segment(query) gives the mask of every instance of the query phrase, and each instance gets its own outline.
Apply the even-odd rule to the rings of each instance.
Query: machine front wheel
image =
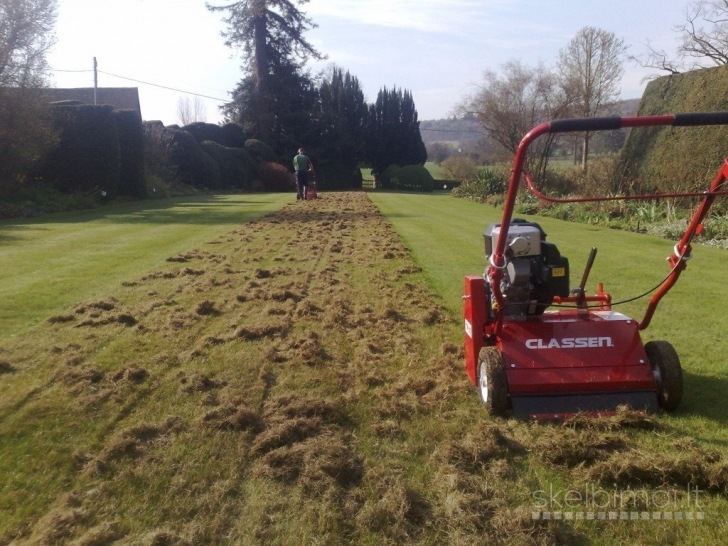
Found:
[[[495,347],[483,347],[479,353],[478,370],[478,389],[481,399],[487,410],[491,415],[503,417],[508,415],[510,411],[510,405],[508,395],[508,383],[502,356],[499,350]]]
[[[673,411],[679,406],[683,393],[683,378],[681,366],[678,355],[672,345],[666,341],[652,341],[645,344],[645,349],[658,386],[658,402],[661,408],[667,411]]]

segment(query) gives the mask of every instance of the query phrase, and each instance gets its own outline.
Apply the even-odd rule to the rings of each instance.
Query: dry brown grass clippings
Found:
[[[323,311],[323,309],[310,302],[309,300],[302,300],[298,305],[295,310],[295,315],[300,318],[303,317],[311,317],[320,315]]]
[[[120,530],[117,522],[102,522],[83,533],[83,534],[73,541],[73,546],[105,546],[114,543],[125,536],[125,533]]]
[[[83,509],[67,507],[52,510],[41,518],[35,525],[27,543],[32,544],[64,544],[69,542],[76,533],[77,528],[89,521],[89,513]]]
[[[577,429],[587,429],[605,431],[625,429],[652,430],[659,430],[663,428],[649,413],[634,410],[626,406],[620,406],[615,415],[599,417],[595,417],[584,414],[578,414],[565,420],[562,426]]]
[[[635,488],[645,486],[657,487],[677,485],[698,487],[706,491],[718,492],[724,494],[728,493],[728,461],[719,458],[715,452],[707,451],[695,446],[689,447],[681,442],[664,452],[634,450],[614,455],[608,459],[597,463],[585,473],[587,479],[604,484]]]
[[[468,432],[461,440],[442,443],[433,453],[432,459],[435,464],[448,465],[465,472],[478,472],[491,463],[495,459],[511,458],[515,455],[522,453],[524,449],[520,444],[506,434],[495,424],[481,423],[474,432]]]
[[[404,482],[401,476],[401,470],[394,468],[388,467],[384,469],[380,468],[366,472],[362,484],[365,489],[370,492],[370,497],[359,510],[356,519],[357,526],[381,532],[391,539],[402,539],[417,532],[417,526],[432,518],[432,508],[427,500]]]
[[[543,460],[553,465],[571,468],[591,465],[596,462],[606,460],[616,453],[623,452],[627,449],[627,441],[623,436],[599,431],[587,430],[576,431],[562,427],[546,429],[540,437],[530,446],[532,451],[539,455]]]
[[[149,376],[149,372],[146,370],[135,365],[121,369],[111,376],[111,379],[115,382],[125,381],[131,383],[140,383],[146,380]]]
[[[279,337],[286,333],[290,326],[291,325],[287,322],[282,322],[267,324],[263,324],[252,326],[246,326],[238,328],[235,333],[235,337],[246,340],[255,340],[264,338]]]
[[[257,434],[264,430],[264,421],[258,412],[253,409],[243,400],[237,400],[206,412],[202,418],[201,424],[206,428],[229,431],[245,431]]]
[[[270,425],[256,437],[251,447],[251,455],[261,455],[283,446],[288,446],[304,440],[321,432],[321,419],[317,418],[291,418]]]
[[[194,311],[199,315],[216,315],[220,314],[220,311],[216,309],[214,302],[207,300],[199,303]]]
[[[397,421],[389,419],[387,420],[377,422],[372,425],[372,431],[375,436],[383,438],[392,438],[404,436],[405,434],[404,430]]]
[[[123,459],[140,459],[146,454],[150,445],[163,442],[166,436],[183,430],[185,426],[182,419],[172,416],[158,424],[144,424],[135,426],[122,430],[111,438],[101,451],[98,456],[88,461],[86,465],[86,472],[93,474],[102,473],[108,471],[111,465]]]
[[[193,372],[189,375],[184,372],[180,372],[180,390],[185,393],[203,393],[211,390],[223,388],[227,383],[216,381],[205,375],[197,372]]]
[[[168,262],[177,262],[182,263],[187,262],[191,260],[191,256],[189,255],[179,255],[175,257],[169,257],[165,260]]]

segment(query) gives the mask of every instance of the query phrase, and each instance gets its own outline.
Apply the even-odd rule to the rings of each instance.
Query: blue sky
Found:
[[[315,72],[334,62],[358,77],[370,102],[382,86],[411,89],[421,120],[447,117],[465,96],[475,91],[485,69],[496,69],[514,58],[534,67],[539,61],[550,67],[557,63],[559,50],[565,47],[578,30],[589,25],[613,32],[630,46],[630,54],[644,53],[646,40],[672,54],[679,43],[674,27],[685,20],[686,0],[426,0],[312,0],[301,7],[319,26],[306,36],[329,59],[309,66]],[[209,123],[221,120],[217,108],[228,95],[242,75],[238,52],[226,47],[220,33],[224,28],[220,14],[207,12],[204,0],[59,0],[59,16],[56,28],[57,42],[49,57],[54,85],[61,87],[93,86],[93,57],[98,58],[99,86],[138,86],[144,119],[160,119],[166,124],[177,123],[177,102],[182,92],[156,87],[152,84],[214,97],[203,98]],[[657,72],[626,63],[622,89],[622,98],[639,98],[646,84],[642,79]]]

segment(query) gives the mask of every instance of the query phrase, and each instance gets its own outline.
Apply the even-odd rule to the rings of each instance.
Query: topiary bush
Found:
[[[199,189],[222,189],[221,175],[219,166],[208,154],[204,152],[190,132],[165,126],[164,130],[169,136],[169,160],[175,171],[179,181]]]
[[[220,171],[220,181],[222,189],[234,189],[251,190],[254,174],[254,168],[253,161],[246,149],[236,148],[229,148],[212,141],[203,141],[200,145],[203,150],[217,163]]]
[[[221,145],[225,145],[225,136],[221,127],[215,124],[200,122],[196,122],[183,126],[182,129],[190,133],[200,145],[203,141],[211,141]]]
[[[257,139],[248,139],[245,143],[245,149],[249,152],[253,159],[260,160],[264,162],[273,162],[277,159],[274,150],[269,145],[262,141]]]

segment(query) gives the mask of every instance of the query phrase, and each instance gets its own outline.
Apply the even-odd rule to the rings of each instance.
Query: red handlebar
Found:
[[[521,179],[524,174],[524,168],[528,146],[542,135],[570,132],[584,132],[613,130],[632,127],[728,125],[728,112],[702,112],[680,114],[622,117],[580,118],[557,120],[540,124],[527,133],[520,142],[515,155],[507,192],[498,240],[491,256],[489,272],[493,294],[499,308],[494,327],[495,334],[501,330],[504,316],[504,300],[499,281],[503,278],[505,265],[505,246]],[[691,251],[690,242],[704,220],[716,196],[728,193],[719,189],[728,177],[728,160],[727,158],[707,192],[697,193],[703,199],[680,242],[675,246],[675,254],[668,259],[672,268],[671,273],[658,289],[651,300],[644,318],[640,325],[640,329],[646,328],[660,300],[674,284],[685,266],[685,261],[689,256]],[[595,201],[620,199],[621,198],[604,198],[574,199],[570,201]],[[639,197],[645,199],[665,197],[669,194],[664,194]],[[670,196],[696,195],[695,191],[683,194],[670,194]],[[529,185],[535,190],[528,176]],[[546,197],[536,191],[537,196]]]

